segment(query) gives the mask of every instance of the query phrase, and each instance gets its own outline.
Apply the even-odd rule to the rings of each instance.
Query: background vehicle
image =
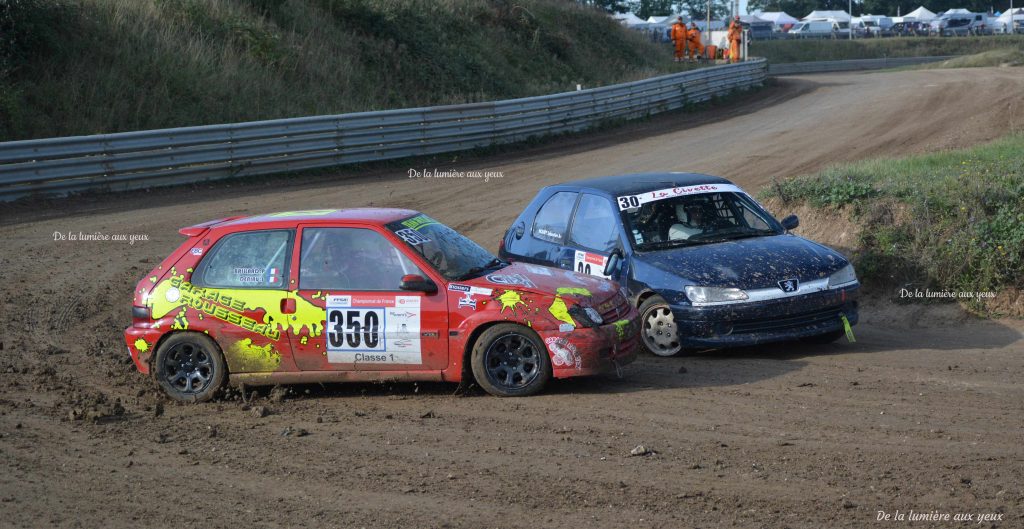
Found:
[[[789,35],[798,38],[819,38],[832,37],[834,33],[834,28],[832,22],[821,20],[819,21],[808,21],[802,22],[796,25],[789,31]]]
[[[669,357],[687,348],[726,347],[800,338],[828,342],[842,337],[845,326],[857,322],[856,296],[859,286],[852,265],[837,252],[787,232],[799,224],[794,215],[779,223],[747,194],[727,180],[713,176],[685,173],[625,175],[577,181],[543,188],[504,234],[500,254],[511,260],[554,266],[609,277],[625,286],[632,304],[639,309],[642,325],[641,336],[648,352]]]
[[[930,29],[929,23],[917,21],[908,21],[893,24],[891,30],[894,36],[928,36]]]
[[[132,309],[133,323],[124,333],[131,357],[141,372],[151,373],[168,395],[182,401],[208,401],[226,380],[247,385],[392,379],[460,382],[471,377],[488,392],[501,396],[524,396],[540,391],[549,379],[605,372],[634,359],[636,346],[636,312],[613,283],[569,272],[528,265],[509,265],[451,229],[416,211],[393,209],[358,209],[285,212],[253,217],[219,219],[180,230],[189,239],[138,284]]]
[[[742,28],[749,31],[749,38],[753,40],[767,40],[773,38],[773,24],[770,22],[764,21],[766,22],[741,22]]]
[[[987,24],[987,18],[984,14],[978,13],[970,13],[968,14],[948,14],[940,17],[931,22],[930,30],[933,35],[946,36],[961,36],[991,34],[991,28]]]

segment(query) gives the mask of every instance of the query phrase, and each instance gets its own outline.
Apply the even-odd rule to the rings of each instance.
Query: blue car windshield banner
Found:
[[[746,195],[746,192],[734,185],[730,184],[702,184],[697,186],[677,187],[664,189],[647,192],[641,194],[622,196],[617,197],[618,206],[620,210],[624,210],[635,209],[646,203],[682,196],[698,194],[730,192]]]

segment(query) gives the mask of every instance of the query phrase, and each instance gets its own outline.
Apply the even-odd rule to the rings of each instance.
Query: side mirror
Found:
[[[623,257],[623,253],[621,249],[614,249],[608,257],[604,268],[602,272],[603,276],[611,276],[617,269]]]
[[[799,226],[799,218],[795,215],[790,215],[786,217],[781,221],[782,227],[787,231],[793,230]]]
[[[435,283],[419,275],[414,274],[410,274],[402,277],[400,288],[402,290],[422,292],[429,294],[433,294],[437,292],[437,287]]]

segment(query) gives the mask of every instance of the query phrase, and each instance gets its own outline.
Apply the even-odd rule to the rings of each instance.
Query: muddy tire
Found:
[[[226,364],[219,348],[213,340],[204,334],[187,332],[174,334],[165,340],[158,348],[152,362],[152,373],[160,386],[172,399],[183,402],[202,402],[210,400],[223,385],[227,375]]]
[[[845,334],[845,330],[837,330],[822,334],[800,338],[802,342],[813,344],[827,344],[832,343],[842,338]]]
[[[678,334],[678,328],[675,322],[674,317],[667,302],[659,296],[652,296],[644,301],[639,308],[641,323],[641,338],[645,349],[650,353],[657,356],[668,357],[679,355],[683,350]]]
[[[550,359],[547,349],[535,332],[524,326],[513,324],[498,324],[485,330],[476,341],[471,352],[471,367],[475,380],[484,390],[493,395],[501,397],[520,397],[534,394],[542,390],[552,376]]]

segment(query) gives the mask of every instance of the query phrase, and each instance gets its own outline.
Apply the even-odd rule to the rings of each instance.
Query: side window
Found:
[[[287,267],[292,235],[291,230],[267,230],[235,233],[227,236],[218,242],[211,252],[205,257],[198,267],[194,282],[202,287],[231,288],[251,288],[278,289],[282,288],[288,275]]]
[[[299,289],[306,290],[398,290],[403,275],[413,274],[427,276],[397,248],[382,235],[369,229],[355,228],[305,228],[302,232],[300,263]]]
[[[616,213],[606,199],[595,195],[583,194],[574,217],[570,238],[571,241],[586,248],[609,253],[618,243],[618,224]]]
[[[578,193],[572,192],[558,192],[547,200],[537,213],[532,230],[533,236],[539,239],[551,242],[562,243],[571,213]]]

